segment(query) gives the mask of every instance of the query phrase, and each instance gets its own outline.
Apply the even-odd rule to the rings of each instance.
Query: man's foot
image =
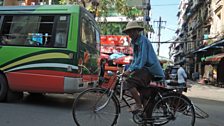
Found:
[[[139,113],[137,112],[143,111],[143,105],[135,105],[131,106],[129,113],[130,112],[132,112],[134,114]]]

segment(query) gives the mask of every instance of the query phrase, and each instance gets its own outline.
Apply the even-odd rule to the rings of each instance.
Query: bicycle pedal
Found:
[[[135,122],[139,124],[143,124],[144,122],[144,118],[142,113],[135,113],[137,114],[133,114],[134,119],[133,117],[134,121]]]

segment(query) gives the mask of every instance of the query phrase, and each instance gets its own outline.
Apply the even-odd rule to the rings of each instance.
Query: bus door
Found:
[[[81,69],[80,74],[81,72],[84,82],[90,83],[88,82],[95,82],[98,80],[99,66],[98,68],[99,51],[100,35],[98,30],[93,22],[91,22],[90,18],[86,16],[82,16],[82,17],[80,20],[80,35],[79,52],[80,52],[79,57],[79,68]]]

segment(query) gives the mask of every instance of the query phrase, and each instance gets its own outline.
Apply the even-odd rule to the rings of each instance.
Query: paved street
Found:
[[[217,87],[210,85],[199,84],[191,81],[188,83],[192,86],[185,95],[186,95],[190,97],[199,98],[213,100],[220,101],[224,101],[224,88]]]
[[[74,122],[72,118],[71,109],[74,98],[72,95],[58,95],[53,94],[42,97],[34,97],[26,96],[21,102],[13,103],[0,103],[0,125],[3,126],[41,126],[39,125],[46,126],[75,126]],[[192,88],[185,94],[192,99],[193,103],[209,114],[209,118],[203,119],[196,119],[196,123],[195,126],[223,126],[224,122],[223,118],[224,108],[223,110],[224,102],[223,98],[224,92],[224,88],[219,88],[208,85],[193,84]],[[127,110],[127,108],[123,108],[119,119],[118,126],[136,126],[132,120],[132,115]]]
[[[193,103],[208,114],[209,114],[209,117],[205,119],[203,119],[197,118],[196,121],[195,126],[223,126],[224,122],[224,120],[222,119],[224,112],[224,88],[216,87],[211,85],[207,85],[199,84],[194,82],[190,82],[191,87],[192,86],[185,95],[187,95],[193,102]]]

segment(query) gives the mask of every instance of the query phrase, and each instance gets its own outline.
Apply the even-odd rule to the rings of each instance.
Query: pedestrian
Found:
[[[181,66],[178,68],[177,74],[178,80],[178,84],[181,88],[180,87],[179,91],[181,94],[184,90],[186,92],[187,91],[186,84],[187,79],[187,75],[183,67],[183,63],[178,64]]]
[[[131,107],[131,112],[135,112],[143,109],[143,107],[138,89],[146,87],[150,81],[155,80],[163,80],[165,76],[159,61],[158,60],[152,45],[148,39],[148,38],[141,34],[141,32],[144,28],[139,25],[136,21],[132,21],[127,23],[126,28],[122,31],[125,33],[131,38],[131,42],[133,50],[133,60],[128,69],[124,72],[124,76],[128,77],[125,82],[125,86],[127,90],[131,93],[134,99],[136,104],[134,104],[136,105]]]

